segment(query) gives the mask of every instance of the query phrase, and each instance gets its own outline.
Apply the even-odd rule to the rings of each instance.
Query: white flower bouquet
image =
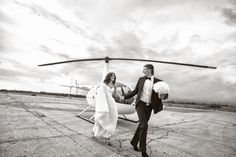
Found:
[[[170,91],[170,88],[168,84],[162,81],[156,83],[153,85],[153,89],[157,94],[158,92],[159,98],[163,99],[167,99]]]

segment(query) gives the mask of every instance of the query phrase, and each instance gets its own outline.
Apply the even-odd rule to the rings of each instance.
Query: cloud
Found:
[[[236,22],[236,11],[232,10],[234,9],[224,8],[222,12],[223,12],[223,14],[227,19],[226,23],[227,22],[229,24],[235,24]]]
[[[63,59],[66,60],[70,59],[70,56],[66,54],[58,53],[53,52],[50,48],[44,45],[40,45],[39,48],[40,50],[49,54],[55,57],[55,56],[59,56],[58,57]]]
[[[145,48],[141,38],[134,33],[135,32],[125,31],[120,31],[118,35],[117,36],[113,36],[109,43],[110,44],[104,45],[106,46],[100,47],[92,46],[88,47],[88,52],[91,53],[91,56],[96,56],[105,57],[105,56],[122,58],[132,58],[153,59],[157,57],[160,53],[150,48]],[[103,56],[100,55],[103,54]]]
[[[6,44],[5,46],[6,38],[6,34],[5,36],[6,32],[5,31],[1,29],[1,26],[0,29],[0,51],[2,51],[6,49]]]
[[[70,63],[45,67],[37,67],[36,65],[41,63],[83,58],[114,57],[151,59],[217,66],[218,70],[203,69],[188,67],[154,63],[156,76],[170,84],[172,89],[171,98],[176,99],[184,98],[190,100],[194,100],[234,102],[235,98],[234,86],[235,88],[236,65],[234,52],[235,48],[235,29],[231,26],[235,25],[234,16],[234,5],[221,0],[198,1],[190,0],[165,0],[143,0],[97,1],[93,0],[81,1],[53,0],[49,2],[23,0],[25,1],[12,1],[3,6],[0,15],[3,19],[0,24],[0,78],[1,82],[8,82],[4,85],[8,88],[14,79],[19,88],[23,85],[34,90],[60,90],[58,85],[70,83],[70,76],[84,84],[95,84],[101,82],[104,61]],[[110,70],[116,73],[119,81],[134,86],[138,78],[143,75],[142,70],[144,62],[118,61],[110,61]],[[222,21],[222,14],[226,21]],[[217,7],[222,9],[218,12]]]
[[[17,49],[12,47],[12,42],[11,37],[12,39],[13,35],[8,29],[5,29],[11,25],[16,25],[15,21],[12,19],[6,14],[2,11],[0,9],[0,20],[1,18],[0,25],[0,51],[9,50],[15,50]],[[4,0],[3,2],[2,6],[4,4]]]
[[[20,63],[14,60],[5,58],[1,58],[0,71],[1,79],[12,81],[16,80],[19,81],[23,81],[24,83],[24,78],[33,79],[40,82],[40,81],[49,80],[53,78],[54,77],[61,76],[61,74],[59,73],[57,73],[43,69],[41,69],[35,66],[31,67],[23,65]]]
[[[225,40],[229,41],[236,42],[236,31],[232,32],[227,36],[226,35]]]
[[[235,51],[234,51],[236,47],[234,46],[232,47],[231,47],[219,50],[213,54],[215,55],[213,56],[218,56],[213,58],[212,56],[207,57],[206,60],[210,63],[215,65],[221,68],[223,68],[227,66],[232,66],[236,67],[236,58]]]
[[[223,8],[222,11],[223,16],[226,18],[226,23],[230,25],[235,25],[236,23],[236,1],[231,1],[231,7],[229,8]]]
[[[59,16],[56,14],[46,10],[46,9],[34,4],[29,4],[23,3],[16,1],[15,2],[15,3],[25,8],[29,9],[31,13],[46,19],[48,19],[48,20],[61,25],[75,33],[80,35],[85,38],[99,42],[103,40],[103,37],[99,34],[98,33],[94,34],[89,32],[88,29],[82,28],[77,25],[75,25],[70,22],[63,19]]]
[[[0,75],[1,73],[0,77],[1,79],[5,79],[9,81],[11,80],[15,80],[13,79],[18,76],[22,76],[22,73],[12,70],[4,69],[5,68],[0,68]]]
[[[15,51],[19,51],[20,48],[15,46],[14,47],[14,42],[13,38],[15,37],[14,34],[11,33],[11,32],[4,28],[0,26],[0,54],[4,53],[4,52],[8,53],[6,52]]]
[[[4,13],[1,11],[0,10],[0,15],[1,23],[14,24],[16,23]]]

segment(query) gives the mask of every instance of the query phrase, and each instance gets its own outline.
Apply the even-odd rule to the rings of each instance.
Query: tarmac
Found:
[[[87,106],[87,101],[83,98],[57,98],[50,96],[36,96],[9,94],[0,94],[0,157],[140,157],[142,153],[133,151],[130,141],[138,124],[122,120],[118,120],[117,130],[111,139],[111,145],[110,147],[104,139],[93,139],[91,136],[92,124],[75,116]],[[171,107],[167,107],[158,114],[152,114],[149,124],[147,143],[147,152],[152,157],[236,157],[236,112],[231,112]],[[91,109],[83,115],[90,118],[93,114],[95,110]],[[134,114],[126,116],[131,119],[137,120],[137,116],[135,112]]]

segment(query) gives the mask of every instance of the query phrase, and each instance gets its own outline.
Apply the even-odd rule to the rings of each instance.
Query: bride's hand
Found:
[[[122,101],[126,100],[124,98],[124,96],[120,96],[120,100]]]

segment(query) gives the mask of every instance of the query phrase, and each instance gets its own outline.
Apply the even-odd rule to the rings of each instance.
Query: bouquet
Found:
[[[153,85],[153,89],[157,94],[158,92],[159,98],[163,99],[167,99],[170,91],[170,88],[168,84],[162,81],[156,83]]]

